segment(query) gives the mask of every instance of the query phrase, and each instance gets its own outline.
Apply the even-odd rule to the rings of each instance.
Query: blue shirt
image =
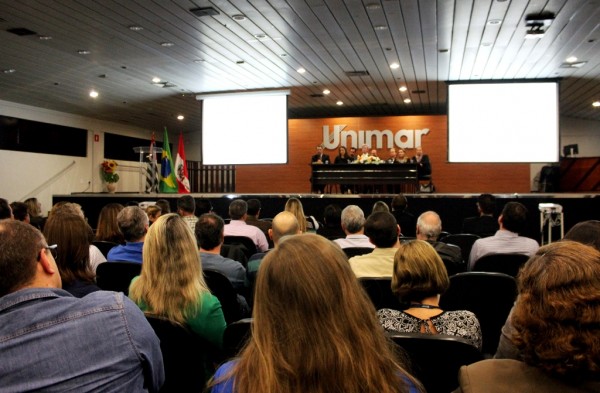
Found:
[[[143,242],[126,242],[126,245],[118,245],[114,247],[108,252],[107,257],[107,261],[123,261],[143,263],[141,262],[143,261],[142,256]]]
[[[94,292],[82,298],[75,298],[62,289],[38,288],[27,288],[0,297],[0,353],[2,357],[0,364],[0,392],[44,391],[49,392],[93,392],[97,391],[116,392],[155,392],[163,385],[165,379],[162,355],[158,338],[138,307],[121,293],[104,291]]]

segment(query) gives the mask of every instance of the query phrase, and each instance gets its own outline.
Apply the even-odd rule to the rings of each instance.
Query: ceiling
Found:
[[[215,1],[165,0],[0,0],[0,99],[160,131],[165,126],[185,133],[200,130],[201,106],[195,95],[217,92],[289,88],[289,114],[291,118],[431,114],[446,113],[446,81],[466,80],[560,78],[560,109],[563,116],[600,121],[600,108],[591,105],[600,99],[600,0],[248,0]],[[550,13],[555,16],[542,39],[525,39],[527,16]],[[211,7],[219,14],[199,17],[189,9]],[[6,30],[23,27],[34,33],[20,36]],[[572,55],[585,64],[576,68],[565,62]],[[93,88],[100,94],[95,100],[88,95]],[[151,82],[155,76],[162,80],[158,85]],[[180,113],[186,117],[180,122],[176,118]],[[395,69],[389,67],[394,61],[400,66]]]

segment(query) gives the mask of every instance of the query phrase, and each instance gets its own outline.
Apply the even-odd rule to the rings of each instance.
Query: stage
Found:
[[[384,200],[389,206],[394,194],[363,194],[359,195],[331,194],[190,194],[195,198],[208,198],[211,202],[215,212],[224,218],[228,218],[228,207],[231,200],[237,198],[248,199],[255,198],[261,201],[262,209],[259,218],[270,218],[282,211],[287,200],[292,196],[301,199],[306,215],[312,215],[322,222],[324,208],[329,204],[337,204],[342,208],[351,204],[359,205],[368,216],[375,201]],[[600,194],[584,193],[570,194],[552,193],[534,193],[530,194],[494,194],[497,199],[497,215],[508,201],[517,201],[522,203],[529,209],[528,228],[523,235],[541,241],[540,203],[554,203],[562,206],[564,215],[564,228],[565,232],[578,222],[591,219],[600,220]],[[405,194],[408,200],[408,210],[416,216],[427,210],[435,210],[440,216],[443,223],[443,230],[452,233],[460,233],[463,218],[477,215],[476,204],[478,194],[433,194]],[[176,211],[176,200],[183,194],[93,193],[79,193],[68,195],[53,195],[53,203],[61,201],[75,202],[82,206],[90,225],[95,228],[99,212],[103,206],[109,203],[120,203],[124,205],[133,201],[140,203],[166,199],[170,202],[172,212]],[[557,235],[553,235],[553,240],[557,240]]]

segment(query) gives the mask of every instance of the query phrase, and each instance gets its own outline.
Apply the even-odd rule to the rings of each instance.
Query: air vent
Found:
[[[369,72],[365,70],[361,70],[357,71],[356,70],[352,71],[345,71],[346,76],[350,77],[354,77],[369,76]]]
[[[320,98],[324,97],[324,94],[320,93],[316,93],[314,94],[310,94],[310,97],[315,98]]]
[[[201,7],[203,8],[198,8],[190,9],[190,12],[199,17],[220,15],[218,14],[220,14],[217,10],[212,7]]]
[[[427,92],[424,90],[412,90],[414,91],[410,91],[414,94],[424,94]]]
[[[24,28],[11,28],[6,30],[8,32],[21,36],[37,35],[37,33],[28,29]]]

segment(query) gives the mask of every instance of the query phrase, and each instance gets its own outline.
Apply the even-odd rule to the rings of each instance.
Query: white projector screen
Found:
[[[270,91],[257,93],[224,94],[209,96],[198,96],[197,99],[202,99],[202,160],[205,165],[259,164],[286,164],[288,155],[287,100],[288,91]]]
[[[454,163],[544,163],[557,162],[559,158],[559,130],[558,85],[557,81],[521,81],[517,82],[461,83],[449,82],[448,87],[448,161]]]

